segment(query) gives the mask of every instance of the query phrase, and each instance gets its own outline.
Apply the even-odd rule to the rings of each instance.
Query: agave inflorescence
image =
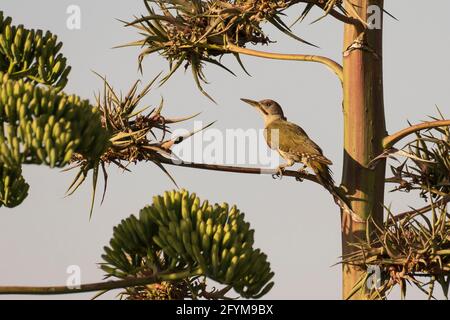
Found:
[[[80,154],[90,164],[102,154],[108,145],[108,132],[101,126],[100,115],[97,109],[75,95],[67,95],[60,91],[66,86],[70,71],[65,58],[60,52],[63,43],[57,41],[57,36],[48,31],[26,29],[23,25],[13,26],[11,17],[6,17],[0,10],[0,171],[1,175],[0,188],[0,206],[13,207],[20,205],[27,196],[29,187],[22,177],[22,164],[47,165],[51,167],[62,167],[71,162],[73,154]]]
[[[144,39],[128,44],[129,45],[146,47],[139,56],[140,67],[144,57],[157,51],[169,61],[170,71],[162,80],[163,84],[184,63],[186,67],[191,67],[196,84],[203,93],[209,97],[202,88],[201,83],[206,81],[202,68],[204,63],[210,63],[219,66],[232,73],[229,69],[220,62],[220,57],[227,53],[233,53],[239,63],[244,69],[238,53],[231,51],[228,45],[230,44],[242,47],[249,43],[254,44],[267,44],[272,42],[262,29],[262,24],[268,22],[284,33],[295,39],[308,44],[310,43],[293,34],[289,26],[282,20],[283,12],[290,7],[296,4],[306,2],[298,0],[222,0],[210,1],[196,0],[192,1],[182,0],[143,0],[149,14],[125,24],[138,28]],[[318,6],[325,10],[325,15],[336,8],[345,14],[341,1],[333,0],[307,1],[307,5],[300,18],[305,17],[313,6]]]
[[[407,283],[415,285],[427,294],[429,298],[433,298],[436,282],[442,287],[445,296],[448,297],[450,281],[450,215],[448,211],[448,204],[450,200],[450,127],[444,126],[416,133],[416,138],[406,144],[402,150],[390,148],[382,157],[394,157],[403,156],[407,158],[397,166],[391,165],[393,176],[387,181],[398,185],[392,191],[418,191],[420,195],[428,204],[423,208],[415,209],[395,215],[387,208],[388,216],[384,224],[379,226],[374,222],[375,229],[368,233],[366,238],[357,243],[351,244],[358,249],[353,253],[342,258],[344,263],[357,265],[364,269],[374,266],[379,266],[386,277],[379,286],[372,289],[372,298],[385,298],[394,286],[399,285],[403,298],[406,294]],[[366,281],[370,275],[366,275],[355,287],[355,291],[361,289],[366,285]],[[445,119],[441,113],[440,118]],[[430,117],[434,120],[440,119]]]
[[[422,213],[419,217],[396,219],[391,214],[383,226],[377,226],[373,233],[375,237],[375,241],[368,238],[364,241],[353,244],[358,250],[343,258],[343,263],[357,265],[364,269],[374,266],[380,267],[383,277],[377,285],[372,288],[371,295],[374,299],[384,299],[396,285],[400,286],[402,298],[406,297],[407,284],[413,284],[433,299],[436,282],[441,285],[444,295],[448,298],[450,279],[450,224],[449,215],[446,204],[438,205],[433,203],[433,213],[431,219]],[[355,291],[366,285],[370,276],[368,273],[365,278],[360,281],[359,286],[355,287]]]
[[[62,167],[71,162],[73,154],[81,154],[89,164],[101,155],[108,144],[108,133],[101,125],[99,112],[85,100],[73,95],[70,96],[60,92],[66,86],[70,71],[65,58],[60,52],[63,43],[57,41],[57,37],[50,32],[45,33],[41,30],[26,29],[23,25],[13,26],[11,17],[5,17],[0,10],[0,143],[1,147],[0,162],[0,170],[2,174],[2,181],[0,185],[0,206],[13,207],[20,205],[27,196],[29,187],[21,176],[22,164],[43,164],[53,167]]]
[[[49,86],[60,91],[66,86],[71,67],[67,65],[67,60],[60,51],[63,43],[58,41],[57,36],[48,31],[44,33],[42,30],[26,29],[23,25],[13,26],[11,17],[5,17],[2,11],[0,11],[0,70],[9,74],[9,78],[16,80],[22,79],[37,84],[41,84]]]
[[[104,152],[108,145],[109,134],[101,125],[99,112],[85,100],[73,95],[69,96],[62,93],[57,89],[39,86],[24,80],[11,80],[8,73],[4,74],[0,71],[0,165],[3,176],[8,172],[11,174],[10,179],[4,176],[0,191],[3,195],[0,204],[9,207],[18,206],[26,198],[28,187],[21,176],[22,164],[29,164],[46,165],[50,167],[63,167],[71,162],[74,154],[82,155],[90,165],[95,160]],[[11,196],[16,201],[8,201]]]
[[[176,281],[160,281],[162,282],[143,286],[139,286],[126,288],[126,291],[120,293],[120,297],[127,300],[180,300],[188,298],[193,298],[202,296],[202,293],[206,286],[204,281],[203,281],[198,277],[192,277],[194,278]]]
[[[95,198],[98,175],[101,168],[105,181],[105,188],[103,193],[102,202],[105,195],[108,177],[106,168],[106,164],[113,164],[129,172],[128,164],[144,161],[149,161],[155,164],[168,175],[176,186],[175,181],[162,164],[161,161],[176,157],[171,151],[171,147],[196,133],[192,132],[183,136],[169,137],[170,131],[169,125],[191,119],[199,114],[186,117],[176,118],[165,118],[161,113],[163,106],[163,99],[160,104],[149,111],[150,106],[142,106],[142,99],[148,94],[158,75],[139,92],[138,88],[140,81],[136,81],[125,96],[116,92],[106,79],[102,78],[104,82],[104,92],[96,97],[98,109],[101,115],[101,127],[109,132],[110,136],[107,148],[95,161],[91,161],[82,154],[75,154],[72,160],[74,165],[68,169],[80,168],[68,190],[68,194],[73,194],[85,180],[89,172],[93,170],[93,191],[91,209],[91,215]],[[203,130],[214,123],[211,123],[200,130]]]
[[[155,298],[156,292],[166,293],[167,289],[176,289],[178,293],[184,290],[184,298],[189,297],[218,298],[231,287],[243,297],[257,298],[268,292],[274,284],[270,281],[273,276],[266,255],[258,249],[254,249],[254,231],[244,219],[244,215],[235,207],[230,207],[225,203],[221,205],[216,204],[212,205],[207,201],[202,202],[195,194],[183,190],[166,192],[162,196],[153,197],[153,204],[141,210],[138,218],[133,215],[123,221],[115,229],[109,247],[104,247],[106,253],[102,256],[106,263],[101,265],[103,270],[107,272],[108,277],[114,276],[120,278],[157,276],[162,282],[158,286],[140,287],[127,289],[126,295],[138,298]],[[210,278],[226,286],[223,290],[208,293],[199,279],[200,276]]]
[[[22,164],[40,164],[61,168],[71,163],[80,170],[68,190],[69,194],[73,193],[86,178],[88,172],[93,171],[94,189],[94,199],[99,169],[102,168],[106,179],[105,163],[113,163],[125,169],[121,162],[152,161],[167,173],[158,160],[162,156],[171,157],[170,147],[187,137],[180,137],[175,141],[165,138],[170,131],[168,125],[192,118],[166,119],[161,114],[162,104],[145,115],[146,108],[137,110],[143,97],[147,94],[156,78],[140,92],[137,91],[139,81],[134,84],[128,94],[124,97],[116,93],[104,78],[105,87],[103,96],[98,95],[96,107],[77,96],[64,94],[61,90],[66,85],[70,68],[66,66],[66,58],[59,52],[63,44],[51,33],[26,29],[22,26],[11,25],[11,18],[6,18],[0,10],[0,171],[2,177],[0,184],[0,206],[14,207],[20,204],[27,197],[28,186],[21,176]],[[162,132],[160,141],[156,135],[156,129]]]
[[[429,193],[434,199],[438,200],[449,195],[450,191],[450,127],[442,127],[424,132],[417,132],[414,140],[406,144],[403,150],[410,156],[398,166],[391,166],[393,177],[387,180],[398,184],[396,190],[408,191],[415,190],[419,190],[422,197],[427,199]],[[441,120],[434,117],[430,117],[434,120]],[[440,114],[441,119],[444,119],[444,115]]]

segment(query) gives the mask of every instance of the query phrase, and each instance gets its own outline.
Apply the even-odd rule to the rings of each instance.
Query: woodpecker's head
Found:
[[[264,118],[267,123],[268,119],[270,121],[278,119],[286,119],[284,115],[283,111],[281,107],[276,101],[268,99],[265,99],[260,101],[256,101],[242,98],[241,100],[246,103],[256,108],[260,111]]]

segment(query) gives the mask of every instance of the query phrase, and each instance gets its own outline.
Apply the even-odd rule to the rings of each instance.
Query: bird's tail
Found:
[[[310,164],[311,169],[313,170],[320,184],[326,188],[330,193],[333,197],[335,202],[343,211],[345,213],[349,214],[355,222],[364,222],[352,209],[348,202],[344,197],[339,194],[335,185],[334,180],[332,176],[332,173],[328,165],[320,162],[315,162]]]
[[[327,190],[331,191],[331,189],[334,189],[335,185],[334,180],[332,176],[332,173],[328,165],[321,162],[315,161],[310,164],[312,169],[316,175],[316,176],[318,180]]]

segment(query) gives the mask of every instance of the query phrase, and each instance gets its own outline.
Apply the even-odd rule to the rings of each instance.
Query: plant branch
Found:
[[[345,15],[334,9],[330,9],[327,13],[336,19],[342,22],[347,24],[351,24],[357,26],[362,25],[362,23],[357,19],[353,17]],[[318,4],[316,0],[307,0],[303,1],[299,1],[301,2],[314,4],[323,10],[326,11],[326,3],[319,3]]]
[[[406,218],[412,218],[418,215],[421,215],[426,213],[432,210],[434,206],[435,207],[438,207],[443,206],[450,202],[450,196],[446,196],[435,203],[421,208],[419,209],[413,209],[413,210],[401,213],[390,218],[389,220],[393,222],[402,220]]]
[[[158,157],[158,161],[162,163],[175,166],[193,168],[197,169],[217,171],[237,173],[246,174],[267,174],[273,175],[278,173],[277,169],[252,168],[231,166],[209,164],[195,163],[176,161],[166,158],[162,157]],[[317,179],[315,175],[291,170],[287,170],[283,172],[283,176],[293,177],[308,180],[320,184]]]
[[[73,294],[78,293],[98,291],[117,289],[121,288],[153,284],[161,281],[156,277],[148,277],[144,278],[132,279],[113,281],[101,282],[81,285],[78,287],[71,288],[67,286],[49,286],[45,287],[23,286],[4,286],[0,287],[0,295],[18,294],[23,295],[25,294],[42,295]]]
[[[182,162],[179,160],[176,162],[170,159],[159,156],[157,162],[171,165],[199,169],[217,171],[238,173],[251,174],[269,174],[273,175],[278,174],[278,170],[276,169],[253,168],[229,166],[208,164],[192,163]],[[354,214],[351,209],[347,204],[345,199],[346,197],[340,187],[328,188],[321,184],[315,175],[297,171],[289,170],[283,171],[283,176],[295,177],[301,180],[308,180],[317,183],[326,189],[333,197],[336,204],[350,213],[355,221],[362,222]]]
[[[446,126],[450,126],[450,120],[441,120],[435,121],[425,122],[415,125],[409,127],[386,137],[383,140],[383,145],[384,149],[391,148],[396,143],[411,134],[422,130]]]
[[[329,11],[329,13],[330,15],[340,21],[347,24],[351,24],[357,26],[362,25],[362,24],[359,20],[349,16],[347,16],[333,9]]]
[[[105,291],[122,288],[140,286],[158,283],[162,281],[186,279],[186,278],[201,274],[201,269],[196,269],[192,271],[188,270],[179,272],[180,273],[164,274],[139,278],[133,278],[121,280],[99,282],[97,283],[84,284],[73,288],[66,286],[0,286],[0,295],[7,295],[16,294],[23,295],[27,294],[40,295],[47,295],[70,294],[98,291]]]
[[[226,49],[230,52],[269,59],[284,60],[299,61],[314,62],[323,64],[326,66],[337,75],[341,83],[343,83],[343,70],[342,66],[335,61],[329,58],[322,56],[313,55],[291,54],[272,53],[244,48],[243,48],[230,43],[226,45]]]

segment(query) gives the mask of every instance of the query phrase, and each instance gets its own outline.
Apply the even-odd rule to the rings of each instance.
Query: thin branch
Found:
[[[252,168],[231,166],[208,164],[194,163],[186,162],[182,162],[178,160],[173,160],[162,157],[158,157],[158,161],[165,164],[176,166],[207,170],[227,172],[246,174],[258,174],[273,175],[278,173],[277,169]],[[317,179],[315,175],[291,170],[287,170],[283,172],[283,176],[293,177],[308,180],[320,184]]]
[[[313,55],[291,54],[272,53],[254,50],[240,47],[230,43],[226,45],[226,49],[230,52],[252,56],[270,59],[283,60],[300,61],[313,62],[324,64],[326,66],[338,76],[339,80],[343,83],[343,67],[335,61],[329,58],[322,56]]]
[[[78,293],[108,290],[130,287],[136,286],[147,285],[160,282],[160,280],[156,277],[147,277],[145,278],[131,279],[123,280],[102,282],[96,283],[86,284],[73,288],[66,286],[50,286],[44,287],[22,286],[4,286],[0,287],[0,295],[18,294],[23,295],[25,294],[42,295],[73,294]]]
[[[433,206],[438,207],[443,206],[450,202],[450,196],[446,196],[435,203],[431,205],[426,206],[419,209],[416,209],[409,211],[401,213],[390,218],[389,220],[393,222],[402,220],[406,218],[412,218],[418,215],[421,215],[426,213],[433,209]]]
[[[332,9],[327,13],[336,19],[342,22],[347,24],[351,24],[357,26],[359,26],[364,25],[359,21],[360,20],[353,17],[345,15],[338,11],[334,9]],[[326,3],[319,3],[318,4],[316,0],[305,0],[299,2],[314,4],[323,10],[325,10]]]
[[[422,130],[434,128],[439,127],[450,126],[450,120],[441,120],[437,121],[425,122],[415,125],[411,126],[386,137],[383,140],[383,145],[384,149],[391,148],[396,143],[411,134]]]
[[[329,11],[329,13],[330,15],[340,21],[347,24],[351,24],[357,26],[363,25],[359,20],[354,18],[350,16],[347,16],[333,9]]]
[[[98,291],[110,290],[123,288],[140,286],[152,284],[167,280],[178,280],[202,274],[200,269],[196,269],[192,271],[188,270],[171,274],[165,274],[139,278],[133,278],[121,280],[100,282],[96,283],[84,284],[73,288],[66,286],[42,286],[44,287],[36,286],[0,286],[0,295],[7,295],[16,294],[23,295],[27,294],[40,295],[47,295],[70,294]]]
[[[278,174],[278,170],[276,169],[253,168],[229,166],[208,164],[192,163],[183,162],[180,160],[175,161],[162,157],[158,157],[158,162],[170,165],[184,167],[207,170],[248,174],[268,174],[273,175]],[[340,188],[340,187],[329,188],[325,187],[325,188],[333,197],[337,205],[342,208],[345,212],[349,213],[354,221],[362,222],[354,213],[347,204]],[[282,176],[286,176],[298,178],[302,180],[308,180],[316,183],[324,187],[319,181],[315,175],[297,171],[285,170]]]

